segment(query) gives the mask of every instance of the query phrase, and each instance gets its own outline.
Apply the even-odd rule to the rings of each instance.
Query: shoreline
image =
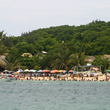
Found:
[[[110,81],[110,77],[107,77],[107,80],[106,80],[106,76],[105,75],[101,76],[98,76],[98,80],[97,77],[82,77],[84,78],[80,77],[76,77],[72,78],[70,77],[66,78],[68,77],[63,78],[62,76],[62,78],[58,78],[50,77],[51,78],[47,77],[42,78],[44,77],[30,77],[32,78],[28,77],[23,77],[25,78],[20,77],[17,79],[16,80],[24,81],[25,80],[30,81],[28,80],[35,81],[49,81],[50,80],[55,81]]]

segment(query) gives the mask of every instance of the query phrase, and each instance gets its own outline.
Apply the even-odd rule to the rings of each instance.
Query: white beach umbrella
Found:
[[[32,69],[28,72],[35,72],[37,71]]]
[[[25,69],[24,72],[29,72],[29,69]]]
[[[10,72],[8,70],[4,70],[3,72]]]
[[[42,70],[38,70],[40,71],[36,71],[38,72],[42,72]]]

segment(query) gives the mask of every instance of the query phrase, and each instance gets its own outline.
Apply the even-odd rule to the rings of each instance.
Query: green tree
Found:
[[[16,59],[16,56],[8,55],[7,55],[5,60],[4,58],[4,62],[7,63],[5,65],[5,69],[7,69],[13,71],[15,69],[20,67],[21,65],[21,63],[19,59]]]
[[[82,42],[83,38],[80,32],[76,33],[75,32],[74,37],[75,39],[80,40],[81,40]]]
[[[77,46],[75,45],[76,44],[71,41],[67,41],[66,44],[67,47],[71,53],[76,53],[77,49]]]
[[[71,54],[69,58],[69,63],[71,66],[72,69],[74,66],[84,66],[86,64],[85,59],[88,57],[83,53],[79,52],[78,54]]]
[[[50,68],[51,70],[51,63],[54,59],[55,61],[55,55],[54,54],[58,52],[56,51],[57,49],[53,50],[50,50],[50,51],[45,54],[47,55],[43,55],[39,57],[41,58],[40,63],[41,69],[43,69]]]
[[[9,53],[10,55],[15,56],[16,56],[17,59],[21,57],[21,53],[19,53],[18,48],[12,47],[11,49],[10,47]]]
[[[98,55],[99,56],[95,56],[95,58],[93,62],[92,61],[92,65],[102,66],[101,67],[103,73],[109,66],[109,62],[110,63],[107,57],[106,59],[104,56]]]
[[[3,62],[0,61],[0,71],[4,70],[4,66],[5,67]]]
[[[11,37],[3,37],[5,38],[1,38],[3,39],[1,40],[6,47],[10,47],[12,45],[12,41]]]
[[[0,55],[4,55],[8,53],[8,48],[3,45],[1,45],[0,48]]]
[[[51,62],[51,65],[53,69],[57,69],[68,70],[68,65],[69,67],[68,62],[70,54],[69,50],[68,49],[64,50],[61,49],[58,53],[55,54],[56,58],[56,59]]]
[[[24,66],[30,69],[34,69],[36,66],[36,64],[39,68],[40,66],[39,62],[40,63],[39,59],[40,61],[39,57],[36,56],[30,57],[27,55],[21,58],[22,64],[22,66]]]
[[[0,32],[0,39],[4,38],[5,36],[6,38],[6,33],[4,34],[3,35],[4,31],[4,30]]]
[[[18,48],[19,53],[23,54],[24,53],[29,53],[34,54],[35,51],[34,48],[33,44],[29,44],[26,42],[20,42],[22,43],[18,43],[16,47],[17,48]]]

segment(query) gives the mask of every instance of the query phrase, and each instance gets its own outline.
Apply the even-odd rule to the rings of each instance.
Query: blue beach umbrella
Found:
[[[69,75],[70,75],[70,73],[66,74]]]

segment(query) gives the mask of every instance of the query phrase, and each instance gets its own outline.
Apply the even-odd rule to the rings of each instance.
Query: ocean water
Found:
[[[0,110],[110,110],[110,82],[84,82],[66,81],[18,81],[6,82],[2,80],[0,82]]]

